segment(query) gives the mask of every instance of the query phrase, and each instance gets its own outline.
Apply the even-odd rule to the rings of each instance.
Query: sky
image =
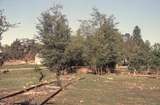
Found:
[[[3,35],[2,44],[10,44],[17,38],[34,38],[37,33],[36,26],[38,22],[37,18],[40,17],[41,12],[43,12],[50,8],[54,3],[55,2],[59,4],[63,5],[63,13],[67,16],[70,26],[71,27],[73,32],[77,30],[79,26],[79,24],[78,20],[88,19],[92,11],[92,8],[95,7],[99,9],[99,11],[107,15],[108,16],[113,15],[117,18],[116,19],[115,21],[120,23],[117,26],[119,30],[122,34],[125,33],[132,33],[134,26],[138,25],[141,29],[142,33],[142,36],[144,40],[148,40],[153,44],[157,42],[160,43],[160,0],[0,0],[0,9],[4,9],[5,10],[5,14],[10,23],[20,23],[18,22],[22,23],[16,26],[17,27],[12,28],[5,33]]]

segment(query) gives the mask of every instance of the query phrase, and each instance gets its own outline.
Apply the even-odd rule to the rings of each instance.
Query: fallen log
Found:
[[[40,105],[44,105],[51,99],[59,93],[70,85],[74,83],[75,82],[77,81],[72,81],[68,83],[61,88],[59,89],[54,93],[50,96],[45,99]],[[77,80],[82,80],[86,78],[80,78]]]
[[[3,97],[0,97],[0,101],[1,100],[15,96],[29,91],[36,88],[46,85],[52,84],[52,83],[56,82],[55,79],[54,81],[42,83],[28,88],[23,90],[17,91],[19,92],[12,93]]]
[[[61,88],[59,89],[53,94],[45,99],[40,105],[44,105],[46,103],[52,98],[64,89]]]
[[[135,77],[143,77],[154,78],[158,78],[156,79],[160,78],[160,76],[158,75],[135,75]]]

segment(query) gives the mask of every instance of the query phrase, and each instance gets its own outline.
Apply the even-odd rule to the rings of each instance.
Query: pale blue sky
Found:
[[[79,24],[78,20],[83,19],[87,19],[92,11],[93,6],[94,7],[98,8],[101,12],[107,14],[105,15],[109,15],[114,14],[117,19],[115,20],[119,23],[118,27],[121,33],[125,33],[127,32],[132,33],[132,31],[135,25],[139,25],[142,31],[142,35],[145,40],[149,40],[153,43],[152,44],[156,42],[160,42],[160,0],[56,0],[56,2],[62,4],[64,7],[64,13],[66,14],[71,26],[74,32],[79,26]],[[22,23],[15,28],[11,29],[3,35],[3,38],[2,43],[5,44],[9,44],[14,40],[17,38],[33,38],[37,31],[35,27],[38,22],[36,17],[39,17],[41,12],[46,10],[53,5],[53,0],[0,0],[0,9],[5,9],[5,14],[6,14],[9,21],[13,23],[18,22]]]

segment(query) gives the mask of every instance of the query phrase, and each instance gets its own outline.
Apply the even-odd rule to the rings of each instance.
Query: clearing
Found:
[[[90,74],[76,74],[76,78],[80,78],[81,77],[86,79],[76,82],[63,91],[59,94],[53,99],[52,100],[51,99],[52,103],[51,105],[160,105],[160,79],[151,78],[145,77],[136,77],[125,75],[120,75],[108,74],[101,76]],[[17,66],[8,66],[10,69],[18,67],[17,70],[13,70],[5,74],[0,73],[0,92],[6,92],[11,93],[14,91],[23,89],[24,87],[28,87],[34,84],[39,84],[38,80],[40,76],[40,74],[34,70],[33,66],[20,65],[23,69],[24,70],[20,70],[21,68]],[[55,80],[55,74],[52,72],[46,70],[42,70],[45,76],[43,81],[47,80],[48,81]],[[54,90],[49,92],[48,88],[49,89],[55,86],[49,87],[42,87],[41,93],[46,94],[45,96],[51,95],[54,91]],[[71,77],[71,74],[66,76]],[[39,92],[39,89],[35,91]],[[32,68],[33,69],[28,69],[28,68]],[[23,68],[27,68],[26,70]],[[25,93],[28,94],[30,93]]]
[[[64,91],[56,97],[55,104],[56,105],[160,105],[160,79],[154,79],[143,77],[133,77],[121,75],[109,75],[99,76],[88,74],[87,75],[83,75],[86,79],[83,80],[73,85],[68,89]]]

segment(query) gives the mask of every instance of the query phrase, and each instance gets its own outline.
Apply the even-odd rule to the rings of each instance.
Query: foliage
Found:
[[[141,29],[137,26],[136,25],[133,31],[133,34],[131,38],[127,40],[128,42],[126,43],[130,43],[129,49],[127,50],[129,50],[128,59],[129,65],[129,69],[134,70],[146,70],[150,68],[151,64],[151,49],[150,42],[148,41],[144,42],[141,36]]]
[[[47,11],[42,13],[40,18],[39,19],[39,23],[37,26],[39,36],[38,37],[40,41],[42,44],[42,48],[41,53],[43,58],[43,64],[49,68],[51,70],[56,70],[57,80],[57,85],[61,86],[60,75],[61,75],[61,71],[64,70],[65,67],[67,62],[66,60],[65,51],[66,47],[68,44],[70,40],[70,29],[68,25],[68,22],[64,14],[62,14],[62,6],[58,5],[55,5]]]
[[[14,25],[9,23],[5,15],[4,14],[4,10],[0,10],[0,42],[2,39],[2,34],[8,30],[9,28],[14,26]],[[6,55],[1,53],[0,58],[0,66],[2,66],[3,65],[5,60],[6,60],[5,56],[3,55]],[[0,49],[2,49],[1,42],[0,43]]]
[[[158,70],[160,70],[160,43],[157,43],[153,45],[152,50],[152,68]]]
[[[4,32],[8,31],[9,28],[15,26],[15,24],[10,24],[7,19],[5,15],[4,14],[4,10],[0,10],[0,40],[2,40],[2,35]]]
[[[85,65],[93,67],[96,69],[103,69],[109,68],[113,72],[117,64],[123,64],[128,65],[129,70],[147,70],[154,66],[155,66],[153,62],[157,61],[155,53],[155,50],[152,49],[149,41],[144,41],[141,35],[141,30],[139,26],[135,26],[132,35],[128,33],[121,35],[116,26],[115,18],[113,15],[107,16],[94,8],[89,20],[80,20],[81,23],[76,35],[71,36],[70,28],[69,28],[67,19],[63,13],[62,15],[62,6],[56,5],[47,11],[42,13],[39,19],[39,23],[37,26],[39,37],[38,37],[42,45],[42,50],[41,52],[44,59],[44,64],[51,69],[59,72],[64,69],[69,67],[76,66],[83,66]]]
[[[29,60],[33,60],[35,56],[35,55],[39,50],[39,44],[34,41],[36,40],[32,39],[20,39],[22,40],[16,39],[10,46],[6,45],[3,49],[4,54],[5,52],[6,57],[8,60],[13,59],[17,59],[15,60],[19,59],[23,60],[24,58],[27,62]]]
[[[64,54],[65,50],[65,48],[67,45],[70,39],[70,29],[68,25],[67,19],[66,19],[65,15],[63,15],[61,11],[62,7],[58,5],[55,6],[51,8],[47,11],[42,13],[40,19],[39,17],[39,22],[40,22],[37,26],[38,31],[39,29],[39,39],[42,44],[42,50],[41,52],[44,59],[44,62],[43,62],[47,67],[52,68],[58,68],[64,65],[65,65],[66,62]]]
[[[86,44],[88,48],[87,47],[88,61],[91,66],[95,66],[99,68],[99,67],[109,67],[110,69],[114,69],[115,68],[115,66],[119,61],[120,60],[120,56],[121,56],[122,38],[119,32],[118,32],[118,30],[116,29],[116,27],[115,27],[117,23],[114,22],[114,16],[105,17],[107,16],[101,13],[97,9],[93,9],[93,13],[91,14],[92,19],[91,20],[88,20],[89,23],[90,23],[90,26],[87,25],[80,25],[83,26],[83,29],[80,29],[82,31],[82,33],[86,33],[86,30],[83,32],[83,29],[89,29],[87,33],[89,33],[88,35],[86,35]],[[84,28],[84,26],[90,27],[89,28]],[[91,28],[94,31],[90,32],[91,31]],[[84,22],[82,24],[84,24]]]
[[[68,46],[66,46],[65,54],[67,62],[67,65],[71,67],[72,66],[82,66],[86,65],[86,60],[85,45],[85,38],[81,35],[80,35],[79,31],[78,31],[76,36],[72,36],[71,39],[70,44],[69,42]]]
[[[23,58],[23,52],[24,54],[23,47],[20,40],[16,39],[11,45],[10,50],[11,51],[10,54],[11,58],[14,59],[19,59]]]

